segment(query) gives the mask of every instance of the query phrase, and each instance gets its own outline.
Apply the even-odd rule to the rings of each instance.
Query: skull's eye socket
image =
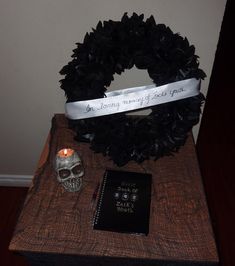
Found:
[[[59,171],[59,175],[61,179],[62,179],[66,178],[70,176],[70,170],[66,169],[62,169],[60,170]]]
[[[82,168],[81,164],[74,166],[71,170],[74,175],[77,175],[81,173],[83,169]]]

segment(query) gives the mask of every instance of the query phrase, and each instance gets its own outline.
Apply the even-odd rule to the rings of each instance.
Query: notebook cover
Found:
[[[147,235],[149,231],[149,220],[151,196],[151,188],[152,176],[151,174],[111,170],[106,170],[100,191],[94,219],[94,229],[120,232],[125,233],[134,233]]]

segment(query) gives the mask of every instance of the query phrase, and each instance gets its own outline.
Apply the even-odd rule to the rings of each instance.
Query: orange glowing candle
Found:
[[[74,150],[69,148],[63,148],[65,149],[61,149],[58,153],[58,156],[62,158],[66,158],[72,156],[74,154]]]

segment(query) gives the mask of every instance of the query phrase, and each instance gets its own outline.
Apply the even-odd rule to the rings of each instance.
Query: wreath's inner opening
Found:
[[[107,92],[123,89],[128,88],[141,86],[154,84],[150,77],[149,76],[147,70],[138,69],[134,66],[132,69],[128,69],[120,75],[116,74],[114,74],[114,79],[111,84],[109,88],[108,87]],[[127,114],[130,115],[148,115],[151,113],[151,109],[148,108],[148,109],[133,111]]]

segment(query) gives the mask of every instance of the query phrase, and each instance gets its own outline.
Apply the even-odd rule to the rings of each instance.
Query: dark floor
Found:
[[[8,250],[8,248],[14,229],[15,225],[27,192],[28,188],[16,187],[0,187],[0,211],[1,215],[0,222],[0,266],[24,266],[28,265],[28,264],[23,257]]]

